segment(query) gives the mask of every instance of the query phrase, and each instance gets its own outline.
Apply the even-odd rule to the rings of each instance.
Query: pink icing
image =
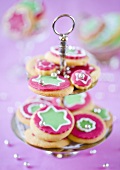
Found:
[[[71,55],[67,55],[65,56],[67,60],[68,59],[76,59],[74,60],[78,59],[81,59],[87,57],[86,54],[87,53],[82,53],[82,50],[84,50],[79,48],[79,50],[77,46],[76,49],[77,47],[76,51],[77,50],[76,56]],[[59,47],[52,47],[54,48],[54,52],[52,51],[51,50],[51,54],[57,57],[60,57],[59,53],[58,55],[59,49]]]
[[[86,132],[79,130],[75,125],[74,127],[71,133],[73,135],[78,138],[87,139],[92,139],[97,138],[100,134],[101,136],[101,134],[104,130],[104,126],[102,122],[97,118],[93,115],[89,115],[85,113],[83,114],[79,114],[74,116],[75,120],[75,124],[76,124],[76,121],[82,118],[89,118],[96,122],[96,129],[95,129],[90,132]]]
[[[72,83],[73,81],[75,85],[76,84],[78,86],[83,86],[81,87],[89,86],[91,83],[91,78],[89,72],[81,70],[78,70],[74,72],[71,77]],[[78,75],[82,73],[84,76],[84,78],[79,78],[79,76]]]
[[[58,131],[54,131],[51,127],[43,126],[41,127],[39,124],[39,122],[42,120],[38,117],[37,112],[34,116],[34,122],[37,127],[38,128],[46,133],[51,134],[61,134],[69,130],[71,127],[73,123],[73,121],[71,116],[67,111],[67,117],[66,115],[67,119],[69,119],[71,123],[72,124],[62,126]],[[56,106],[54,107],[59,110],[64,109],[62,107]],[[47,109],[47,105],[45,108],[39,109],[42,111]]]
[[[47,104],[49,103],[47,103],[43,100],[40,101],[39,99],[39,102],[31,102],[24,105],[23,105],[21,109],[22,109],[21,113],[21,115],[23,111],[24,113],[23,117],[25,115],[27,115],[32,116],[34,114],[30,112],[29,113],[28,109],[30,105],[35,104],[44,104],[45,105],[44,108]],[[26,118],[29,119],[31,118]]]
[[[56,65],[54,63],[46,61],[47,60],[38,60],[36,66],[37,69],[42,70],[46,70],[44,71],[55,69]]]
[[[89,64],[85,64],[87,65],[81,66],[70,67],[70,70],[67,71],[67,73],[70,77],[72,74],[72,73],[78,70],[84,70],[90,73],[91,73],[96,70],[95,69],[95,68],[89,65]]]
[[[9,20],[10,25],[10,29],[18,32],[21,32],[23,28],[24,24],[23,14],[21,14],[14,12],[10,19]]]
[[[44,91],[50,91],[61,90],[67,88],[71,85],[69,80],[68,79],[63,77],[64,76],[57,76],[61,79],[66,81],[65,82],[61,82],[60,85],[61,86],[49,85],[43,85],[36,82],[33,82],[32,79],[36,78],[39,76],[35,76],[29,79],[29,86],[30,86],[35,89],[37,90]]]
[[[91,100],[91,95],[90,97],[89,93],[86,92],[86,97],[83,99],[85,99],[85,103],[83,104],[77,104],[73,106],[69,106],[71,107],[65,105],[65,103],[64,103],[65,107],[69,109],[71,111],[75,111],[81,109],[89,104]],[[64,102],[64,100],[62,101]]]

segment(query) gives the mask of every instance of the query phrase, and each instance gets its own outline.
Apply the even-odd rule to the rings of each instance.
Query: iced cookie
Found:
[[[32,116],[32,118],[30,122],[30,126],[33,133],[39,138],[43,140],[50,141],[57,141],[62,139],[68,136],[72,130],[74,125],[74,118],[72,114],[67,110],[61,107],[50,105],[52,106],[46,106],[46,107],[41,109],[36,113]]]
[[[90,41],[94,39],[102,30],[103,32],[103,30],[105,26],[104,20],[103,22],[102,19],[101,19],[97,17],[89,17],[85,19],[81,22],[81,23],[79,27],[79,35],[81,40],[86,41]]]
[[[41,59],[43,60],[37,60],[35,67],[35,69],[39,76],[40,75],[51,75],[51,73],[56,72],[56,65],[54,63],[50,62],[47,61],[47,60]]]
[[[81,112],[85,111],[84,110],[88,111],[86,110],[92,110],[94,107],[94,105],[91,98],[89,93],[85,92],[84,93],[69,95],[64,97],[63,99],[63,103],[64,107],[68,109],[74,114]]]
[[[19,120],[21,122],[27,125],[30,125],[30,120],[32,115],[41,108],[45,107],[48,103],[49,102],[46,102],[42,100],[38,102],[31,102],[23,104],[20,108],[19,107],[16,113],[17,117]]]
[[[101,108],[97,106],[95,106],[93,110],[92,108],[92,112],[98,115],[99,116],[105,121],[106,125],[108,128],[112,125],[113,121],[113,117],[111,113],[107,110],[103,108]]]
[[[74,72],[73,73],[71,76],[71,81],[72,83],[77,89],[84,90],[88,89],[92,84],[92,80],[90,75],[89,72],[82,70],[78,70]]]
[[[3,19],[3,26],[6,33],[13,38],[17,39],[21,39],[21,38],[25,37],[30,34],[34,26],[34,17],[32,11],[27,8],[23,6],[18,4],[19,5],[16,5],[9,9],[5,15]]]
[[[105,137],[106,131],[106,126],[103,120],[98,116],[92,113],[85,113],[87,112],[83,113],[77,114],[74,116],[75,120],[75,125],[71,133],[71,134],[67,137],[71,140],[78,143],[85,143],[87,144],[94,143],[100,140]]]
[[[29,87],[33,92],[44,96],[55,97],[61,97],[71,94],[73,91],[73,86],[72,86],[70,81],[66,78],[65,78],[62,76],[35,76],[36,77],[31,77],[29,80]]]
[[[47,141],[39,139],[38,137],[34,135],[30,129],[27,129],[25,132],[25,140],[27,143],[36,147],[47,148],[61,148],[65,146],[70,144],[70,142],[67,138],[54,142]]]
[[[37,56],[32,58],[27,61],[26,66],[26,70],[28,75],[28,79],[29,78],[33,76],[37,76],[38,74],[35,69],[35,66],[37,62],[37,60],[39,60],[45,58],[41,55],[39,55]]]
[[[68,48],[66,50],[66,54],[65,59],[68,66],[72,66],[83,65],[87,64],[88,60],[88,57],[84,49],[82,49],[78,47],[72,46],[68,46]],[[46,59],[47,60],[51,62],[53,62],[57,64],[61,63],[60,62],[60,60],[59,47],[55,46],[53,47],[51,47],[50,51],[46,53],[45,57]]]
[[[72,73],[78,70],[82,70],[86,71],[90,74],[92,81],[93,84],[95,82],[99,79],[100,75],[100,68],[98,66],[89,64],[85,64],[87,65],[79,66],[67,67],[66,70],[66,74],[70,76],[72,75]]]
[[[51,97],[49,97],[38,95],[30,97],[26,100],[26,104],[28,102],[39,102],[43,101],[44,102],[48,105],[50,105],[52,102],[53,98]]]

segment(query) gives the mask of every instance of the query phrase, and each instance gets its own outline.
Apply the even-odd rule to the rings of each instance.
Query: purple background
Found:
[[[11,119],[15,110],[19,104],[19,102],[23,102],[27,97],[34,94],[30,92],[27,86],[27,78],[16,78],[16,76],[12,75],[11,71],[14,65],[18,64],[19,55],[17,50],[15,46],[15,42],[4,36],[1,27],[0,34],[0,53],[1,57],[0,68],[0,74],[1,78],[0,87],[0,93],[7,93],[7,97],[5,101],[0,99],[0,127],[1,131],[0,144],[0,170],[18,170],[27,169],[23,165],[23,161],[27,161],[32,165],[31,169],[36,170],[40,169],[45,170],[51,169],[52,170],[63,170],[67,169],[72,170],[88,170],[103,169],[102,166],[105,163],[109,163],[110,165],[108,169],[115,170],[120,170],[120,121],[120,115],[119,111],[120,107],[120,94],[119,96],[120,88],[120,71],[118,68],[117,70],[107,67],[102,68],[102,72],[109,73],[112,77],[109,82],[105,81],[100,81],[94,89],[90,90],[90,92],[96,104],[104,107],[109,109],[113,114],[115,119],[113,131],[109,138],[104,142],[100,145],[96,146],[97,153],[94,156],[89,154],[90,149],[80,152],[77,156],[65,159],[60,160],[53,157],[47,155],[43,152],[30,146],[25,144],[16,137],[13,133],[11,129]],[[68,13],[76,19],[81,12],[87,12],[91,14],[95,14],[99,15],[103,13],[114,11],[120,12],[120,0],[81,0],[67,1],[63,0],[59,1],[52,0],[50,1],[46,0],[45,2],[47,10],[47,17],[51,25],[54,18],[59,15],[63,13]],[[46,52],[49,48],[51,46],[59,43],[58,38],[53,32],[50,24],[49,28],[50,30],[50,34],[49,38],[45,41],[41,43],[36,43],[35,49],[33,50],[32,55],[42,54]],[[1,19],[5,12],[15,1],[13,0],[5,0],[0,2],[0,15]],[[69,44],[79,45],[77,38],[75,33],[72,33],[69,38]],[[12,157],[15,153],[19,154],[22,159],[18,161]],[[12,146],[8,148],[4,143],[5,138],[9,140]],[[110,92],[109,89],[110,85],[114,86],[115,88],[114,92]],[[8,111],[13,107],[13,111]]]

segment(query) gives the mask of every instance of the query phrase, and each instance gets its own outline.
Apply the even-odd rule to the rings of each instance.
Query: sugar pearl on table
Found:
[[[108,87],[108,91],[112,93],[114,93],[116,90],[116,85],[114,84],[110,84]]]
[[[95,149],[94,150],[90,150],[90,154],[96,154],[97,152]]]
[[[8,140],[6,140],[8,139],[4,140],[4,144],[7,145],[9,145],[10,144]]]
[[[7,95],[8,96],[6,92],[0,92],[0,100],[4,101],[5,100],[7,99]]]
[[[108,168],[109,167],[109,163],[105,163],[104,165],[103,163],[103,168]]]
[[[17,154],[15,154],[12,156],[16,159],[19,159],[21,157]]]
[[[30,163],[25,161],[23,164],[24,166],[29,167],[30,167]]]

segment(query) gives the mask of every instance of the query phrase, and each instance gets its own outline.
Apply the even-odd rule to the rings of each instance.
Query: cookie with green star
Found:
[[[81,47],[72,46],[68,46],[66,49],[65,59],[66,59],[67,66],[77,66],[84,65],[88,63],[88,58],[87,54],[85,50],[80,48]],[[57,64],[61,63],[60,62],[60,56],[59,52],[60,50],[58,46],[54,46],[50,48],[50,52],[49,50],[45,55],[45,59],[51,62],[53,62]]]
[[[94,108],[94,104],[89,93],[85,92],[82,93],[69,95],[64,97],[63,99],[63,103],[64,107],[70,110],[73,114],[73,115],[77,113],[82,112],[85,110],[92,110]]]
[[[99,116],[103,119],[106,124],[106,125],[108,128],[112,125],[113,121],[113,116],[112,115],[107,109],[96,106],[92,109],[92,112]]]
[[[32,77],[30,78],[28,83],[29,85],[30,90],[31,90],[35,93],[41,95],[51,97],[62,97],[68,95],[72,93],[74,88],[73,87],[71,84],[70,80],[66,78],[62,77],[64,76],[59,76],[52,74],[54,75],[48,76],[40,76],[42,75]]]
[[[70,144],[70,140],[66,138],[58,141],[54,142],[47,141],[40,139],[33,134],[31,130],[32,129],[27,129],[25,132],[25,141],[29,144],[35,147],[44,148],[63,148],[65,146]]]
[[[30,127],[32,131],[35,135],[37,137],[43,140],[48,141],[58,141],[68,136],[72,130],[74,126],[74,118],[72,114],[67,110],[61,107],[57,106],[50,105],[40,109],[39,111],[32,116],[30,123]]]
[[[86,111],[85,113],[85,111],[82,113],[78,113],[74,115],[75,123],[74,127],[72,131],[68,137],[71,140],[78,143],[85,144],[83,143],[87,144],[94,143],[99,141],[103,138],[105,137],[106,131],[106,125],[102,118],[101,117],[90,112]]]

